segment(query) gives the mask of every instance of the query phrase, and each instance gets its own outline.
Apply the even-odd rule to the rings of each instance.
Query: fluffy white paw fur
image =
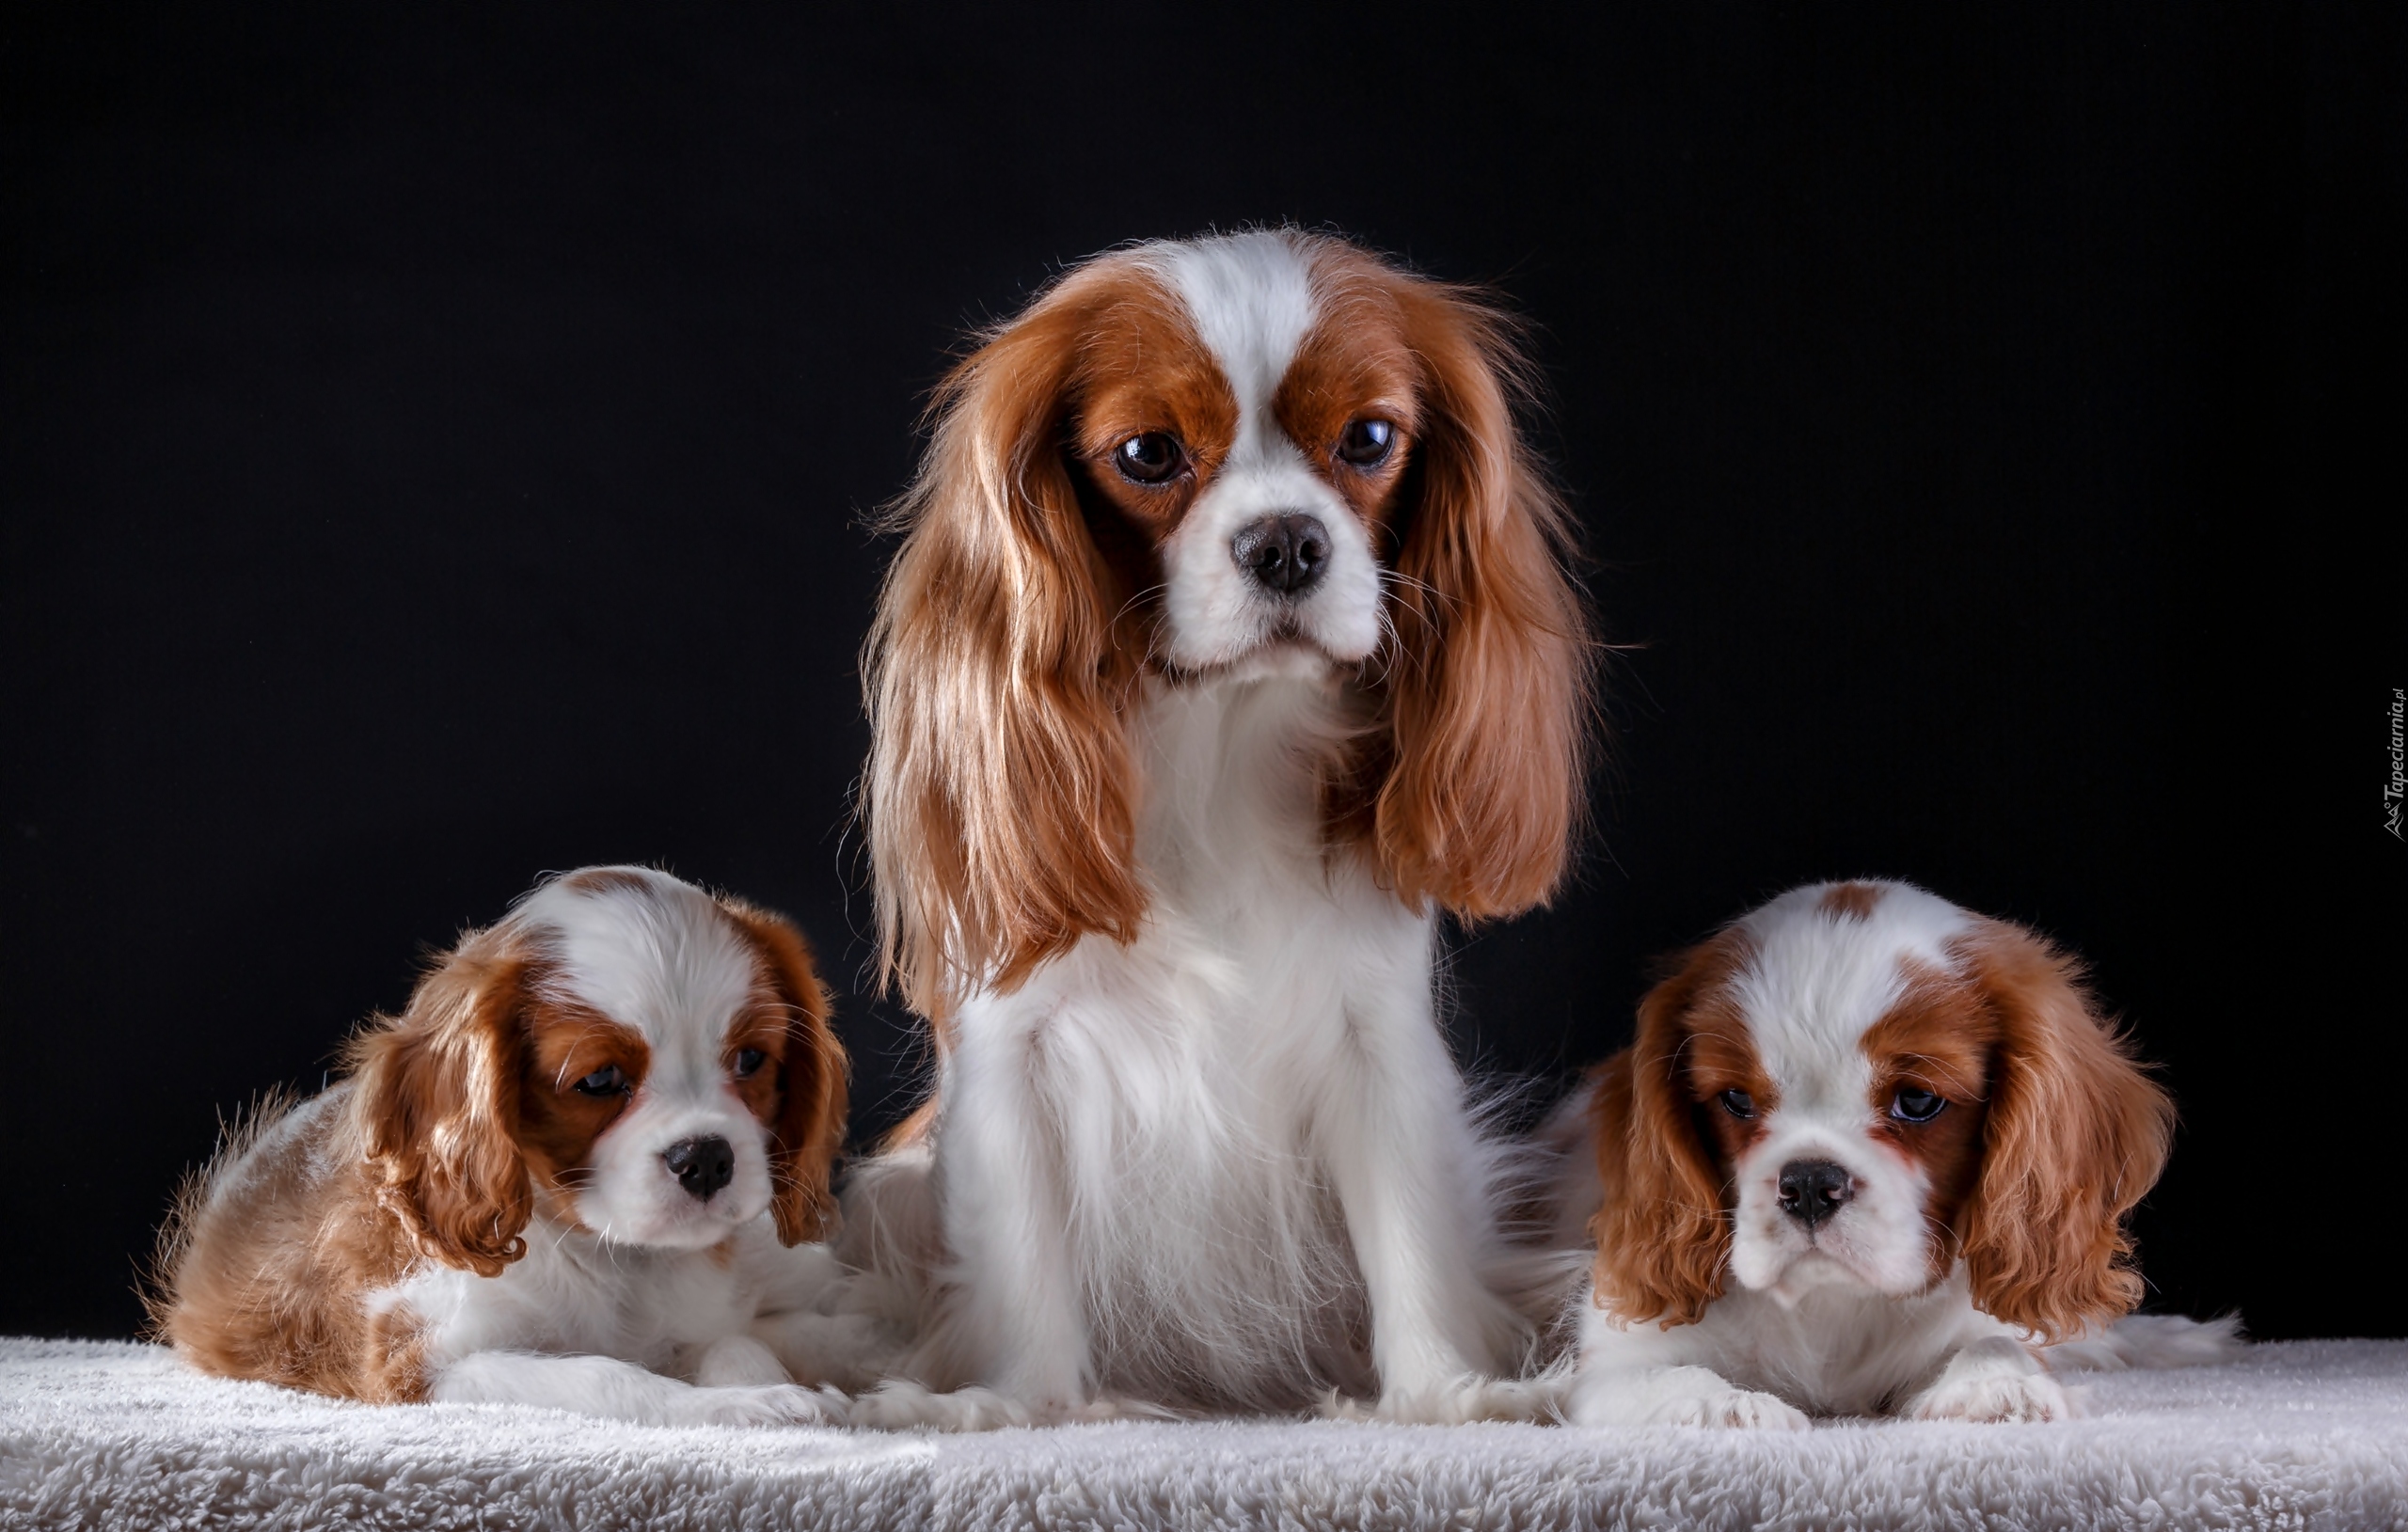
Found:
[[[705,1345],[692,1365],[691,1381],[700,1387],[718,1388],[787,1384],[794,1380],[768,1347],[748,1335],[723,1335]]]
[[[2014,1375],[2000,1371],[1943,1378],[1909,1403],[1906,1415],[1916,1420],[1954,1420],[1980,1423],[2034,1423],[2066,1419],[2074,1413],[2064,1388],[2045,1374]]]
[[[1797,1430],[1808,1428],[1808,1416],[1772,1394],[1736,1388],[1713,1370],[1699,1366],[1582,1374],[1573,1387],[1568,1414],[1574,1424],[1592,1427],[1670,1425],[1759,1430]]]
[[[855,1398],[851,1416],[855,1425],[884,1429],[949,1431],[980,1431],[1037,1424],[1036,1416],[1022,1404],[990,1389],[972,1387],[940,1393],[908,1382],[893,1380]]]
[[[1810,1423],[1805,1414],[1771,1394],[1733,1388],[1667,1402],[1655,1413],[1651,1423],[1723,1429],[1790,1431],[1806,1429]]]
[[[2031,1423],[2068,1418],[2074,1413],[2067,1393],[2026,1349],[2009,1340],[1994,1336],[1965,1347],[1951,1356],[1934,1382],[1899,1412],[1910,1420],[1955,1420],[1984,1423]]]
[[[1179,1419],[1175,1413],[1138,1401],[1104,1397],[1073,1405],[1031,1405],[993,1390],[974,1386],[941,1393],[899,1379],[882,1384],[852,1400],[850,1418],[853,1425],[895,1429],[973,1432],[1017,1427],[1046,1426],[1132,1419]]]
[[[676,1424],[746,1426],[840,1426],[849,1423],[849,1403],[840,1392],[790,1384],[698,1387],[678,1398],[670,1409]]]
[[[1446,1425],[1481,1421],[1554,1423],[1563,1419],[1563,1379],[1547,1376],[1523,1380],[1470,1376],[1435,1390],[1389,1392],[1372,1405],[1333,1392],[1323,1401],[1320,1411],[1324,1419]]]

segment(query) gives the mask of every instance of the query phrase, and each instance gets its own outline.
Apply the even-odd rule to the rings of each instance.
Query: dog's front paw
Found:
[[[1572,1383],[1567,1412],[1573,1424],[1590,1427],[1645,1426],[1664,1425],[1756,1430],[1801,1430],[1811,1424],[1805,1414],[1772,1394],[1737,1388],[1708,1367],[1680,1366],[1671,1368],[1584,1371]]]
[[[1036,1418],[1025,1406],[988,1388],[971,1387],[940,1393],[908,1382],[894,1380],[854,1399],[850,1416],[854,1425],[892,1429],[915,1429],[965,1432],[1032,1425]]]
[[[1178,1412],[1133,1397],[1102,1395],[1082,1403],[1057,1406],[1038,1413],[1037,1417],[1043,1424],[1101,1423],[1138,1420],[1175,1420],[1182,1418]]]
[[[2005,1337],[1993,1337],[1969,1344],[1951,1357],[1933,1383],[1911,1400],[1901,1414],[1918,1420],[1952,1420],[1983,1423],[2035,1423],[2067,1418],[2074,1413],[2067,1393],[2024,1347]]]
[[[709,1388],[783,1385],[795,1380],[767,1346],[748,1335],[733,1335],[720,1336],[693,1354],[689,1374],[694,1384]]]
[[[1551,1422],[1561,1418],[1561,1382],[1551,1379],[1513,1380],[1473,1375],[1435,1388],[1388,1390],[1372,1407],[1333,1393],[1323,1402],[1321,1414],[1329,1418],[1410,1424],[1449,1425],[1478,1421]]]
[[[1805,1414],[1772,1394],[1735,1388],[1725,1389],[1665,1400],[1653,1412],[1650,1424],[1776,1431],[1806,1430],[1811,1423]]]
[[[841,1426],[848,1423],[851,1403],[838,1390],[791,1384],[697,1387],[682,1401],[681,1423],[740,1426]]]
[[[1987,1370],[1944,1377],[1909,1404],[1909,1417],[1920,1420],[1953,1420],[1978,1423],[2037,1423],[2067,1418],[2073,1412],[2064,1389],[2053,1379],[2039,1373],[2022,1374]]]

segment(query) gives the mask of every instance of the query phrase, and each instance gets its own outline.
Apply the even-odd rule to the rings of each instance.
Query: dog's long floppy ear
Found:
[[[780,916],[739,900],[721,897],[721,906],[747,934],[762,958],[787,1018],[771,1163],[774,1191],[771,1210],[780,1240],[787,1247],[823,1236],[833,1203],[830,1187],[833,1161],[843,1144],[848,1106],[847,1058],[831,1022],[832,1008],[806,943],[797,929]]]
[[[931,410],[933,436],[915,481],[891,520],[908,535],[890,569],[863,659],[873,744],[863,786],[884,971],[915,1008],[939,1019],[979,986],[1009,987],[1091,931],[1131,940],[1147,904],[1133,861],[1126,754],[1101,557],[1085,523],[1062,447],[1078,339],[1114,274],[1105,261],[1073,274],[960,364],[939,387]]]
[[[1736,960],[1735,937],[1726,936],[1683,956],[1679,969],[1642,999],[1635,1042],[1598,1069],[1594,1126],[1604,1200],[1590,1228],[1599,1243],[1594,1271],[1595,1302],[1624,1322],[1656,1319],[1667,1325],[1695,1322],[1722,1291],[1732,1239],[1719,1173],[1698,1129],[1686,1074],[1692,1008],[1704,986]]]
[[[2047,1338],[2063,1338],[2129,1312],[2142,1297],[2143,1282],[2129,1264],[2132,1247],[2124,1219],[2158,1179],[2169,1150],[2175,1114],[2169,1097],[2133,1060],[2128,1044],[2094,1008],[2074,961],[2028,931],[2004,922],[1987,921],[1957,945],[1965,971],[1991,1007],[2000,1028],[1980,1177],[1966,1220],[1962,1252],[1978,1308]]]
[[[522,1232],[532,1211],[531,1189],[515,1137],[532,957],[505,926],[469,934],[420,981],[400,1018],[378,1018],[351,1043],[346,1056],[371,1172],[378,1180],[378,1202],[396,1218],[421,1255],[489,1277],[526,1253]]]
[[[1565,569],[1571,545],[1569,517],[1516,427],[1513,411],[1528,374],[1504,317],[1462,290],[1401,276],[1393,294],[1423,378],[1389,602],[1393,629],[1383,674],[1391,758],[1375,801],[1374,839],[1382,870],[1411,904],[1429,896],[1465,920],[1510,916],[1545,901],[1560,882],[1584,813],[1594,647],[1581,604]]]

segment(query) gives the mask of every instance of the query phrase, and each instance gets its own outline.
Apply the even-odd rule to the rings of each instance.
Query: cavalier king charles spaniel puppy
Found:
[[[813,1386],[872,1336],[867,1323],[814,1311],[836,1278],[826,1248],[784,1250],[819,1235],[845,1115],[845,1064],[805,943],[780,917],[642,867],[594,867],[544,882],[496,926],[468,934],[424,976],[399,1018],[377,1017],[348,1045],[346,1079],[308,1101],[261,1113],[188,1189],[165,1245],[158,1331],[202,1370],[378,1402],[430,1400],[524,1403],[642,1423],[814,1423],[842,1418],[843,1395]]]
[[[1567,519],[1513,420],[1527,374],[1503,317],[1474,293],[1417,276],[1339,239],[1283,229],[1130,246],[1081,264],[990,336],[943,383],[864,661],[873,735],[864,802],[886,969],[935,1029],[940,1075],[934,1098],[848,1190],[848,1249],[911,1286],[921,1334],[902,1384],[863,1401],[863,1417],[979,1423],[924,1389],[981,1385],[998,1418],[1057,1418],[1133,1402],[1183,1410],[1302,1408],[1339,1389],[1401,1417],[1486,1412],[1474,1381],[1515,1366],[1529,1335],[1494,1211],[1500,1151],[1480,1129],[1433,1010],[1437,920],[1506,917],[1543,902],[1561,878],[1581,800],[1591,644],[1566,565]]]
[[[2076,962],[2030,932],[1897,882],[1842,882],[1795,889],[1696,947],[1642,1002],[1636,1038],[1575,1105],[1592,1142],[1595,1265],[1566,1413],[1580,1425],[1697,1424],[1792,1429],[1816,1414],[1892,1414],[1923,1419],[2031,1422],[2066,1416],[2069,1401],[2048,1366],[2185,1365],[2227,1354],[2233,1323],[2147,1319],[2106,1329],[2142,1296],[2124,1218],[2158,1178],[2167,1154],[2174,1109],[2084,990]]]

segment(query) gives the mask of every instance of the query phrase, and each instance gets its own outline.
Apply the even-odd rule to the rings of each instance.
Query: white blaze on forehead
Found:
[[[1242,442],[1254,435],[1250,429],[1264,413],[1317,316],[1307,260],[1291,240],[1279,232],[1252,232],[1150,246],[1141,258],[1163,275],[1183,304],[1200,339],[1218,363],[1240,404]]]
[[[1863,916],[1824,907],[1830,884],[1791,890],[1743,918],[1739,924],[1751,940],[1754,956],[1730,981],[1765,1066],[1782,1093],[1782,1110],[1862,1111],[1870,1069],[1857,1044],[1905,992],[1908,959],[1948,972],[1957,967],[1947,944],[1970,925],[1970,918],[1957,907],[1909,884],[1880,882],[1864,885],[1878,894]]]
[[[577,888],[566,878],[547,884],[521,905],[518,917],[549,932],[559,961],[552,982],[559,989],[600,1013],[639,1032],[655,1051],[656,1065],[672,1060],[690,1066],[714,1053],[735,1016],[752,999],[757,980],[753,955],[707,894],[681,881],[646,868],[607,868],[608,877]]]

